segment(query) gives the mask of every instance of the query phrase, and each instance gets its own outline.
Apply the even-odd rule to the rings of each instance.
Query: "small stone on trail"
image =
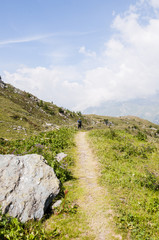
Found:
[[[62,153],[57,154],[55,157],[55,158],[58,162],[62,161],[66,156],[67,158],[67,154],[60,152]]]

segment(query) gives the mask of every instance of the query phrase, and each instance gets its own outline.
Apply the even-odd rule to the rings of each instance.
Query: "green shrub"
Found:
[[[141,141],[146,141],[147,139],[147,135],[145,134],[140,131],[137,133],[137,139]]]
[[[6,141],[1,138],[0,141],[0,154],[12,154],[19,155],[30,154],[34,153],[42,155],[46,159],[48,164],[53,167],[55,172],[61,183],[61,195],[64,195],[63,191],[64,187],[63,188],[63,183],[73,178],[72,174],[69,168],[73,163],[71,156],[65,157],[64,163],[60,163],[55,159],[55,155],[63,151],[65,152],[74,145],[74,136],[75,130],[67,128],[60,128],[59,130],[49,131],[51,132],[40,133],[39,135],[33,136],[28,139],[24,140]],[[56,229],[48,233],[47,234],[42,226],[42,222],[30,221],[24,224],[19,222],[16,218],[14,218],[4,215],[0,212],[0,239],[3,240],[9,239],[10,240],[40,240],[51,239],[55,238],[58,234]],[[76,205],[71,206],[68,200],[64,205],[64,209],[58,210],[62,212],[75,213],[76,211]]]
[[[44,104],[42,100],[40,100],[39,105],[41,107],[43,107]]]
[[[54,238],[60,234],[57,231],[57,229],[55,229],[48,233],[47,234],[43,228],[41,228],[41,222],[30,221],[26,223],[25,224],[18,221],[18,219],[14,218],[13,218],[7,215],[3,215],[1,211],[0,212],[0,239],[3,240],[38,240],[48,240]]]
[[[47,103],[46,104],[45,102],[43,106],[44,110],[48,110],[49,109]]]
[[[146,169],[146,174],[143,178],[142,176],[141,185],[142,186],[144,186],[150,189],[150,190],[159,191],[159,180],[155,174],[147,170]]]
[[[82,117],[82,113],[79,111],[75,113],[77,114],[77,115],[81,117]]]
[[[59,113],[64,114],[64,109],[63,108],[59,108]]]
[[[68,169],[69,165],[64,167],[61,166],[55,159],[56,154],[57,154],[68,149],[73,146],[74,146],[74,142],[73,138],[75,131],[75,130],[67,128],[60,128],[59,130],[49,131],[51,132],[40,133],[39,135],[30,137],[29,139],[24,140],[20,140],[10,141],[0,140],[3,144],[1,144],[0,149],[0,154],[13,154],[17,155],[34,154],[34,153],[42,155],[47,161],[47,162],[50,166],[54,168],[56,174],[59,178],[61,182],[62,183],[67,180],[71,179],[72,175],[70,171]],[[69,160],[68,163],[70,162]]]

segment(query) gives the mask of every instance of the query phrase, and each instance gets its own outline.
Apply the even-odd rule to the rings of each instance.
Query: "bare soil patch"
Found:
[[[98,181],[100,174],[100,166],[98,160],[94,155],[87,141],[86,136],[87,132],[79,132],[76,137],[76,141],[78,152],[78,159],[76,169],[76,176],[78,177],[80,185],[84,191],[83,195],[78,201],[79,206],[83,209],[87,216],[87,220],[89,224],[91,230],[94,235],[96,240],[112,240],[123,239],[120,235],[115,233],[115,225],[113,222],[113,212],[110,207],[109,202],[109,194],[105,188],[99,185]]]

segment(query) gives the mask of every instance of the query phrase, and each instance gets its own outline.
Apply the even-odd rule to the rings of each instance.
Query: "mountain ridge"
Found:
[[[90,130],[94,128],[104,128],[110,126],[114,126],[119,128],[124,126],[125,128],[130,127],[142,125],[147,129],[152,128],[158,129],[158,125],[153,123],[149,121],[135,116],[131,114],[130,115],[114,117],[113,110],[107,114],[99,115],[92,114],[94,112],[90,111],[91,114],[87,114],[84,115],[79,112],[73,112],[69,110],[62,107],[59,107],[52,103],[41,100],[35,96],[27,92],[21,90],[9,84],[3,82],[0,77],[0,134],[1,132],[0,138],[13,139],[21,139],[35,134],[39,132],[44,131],[52,130],[58,128],[62,126],[72,127],[77,127],[77,120],[81,118],[84,129]],[[106,123],[106,118],[108,121],[108,126]],[[111,105],[107,104],[110,109]]]
[[[159,103],[159,94],[157,93],[157,94],[152,96],[148,98],[142,98],[134,99],[126,101],[108,101],[103,103],[99,106],[95,107],[92,107],[85,109],[84,114],[90,114],[92,113],[100,115],[110,115],[115,117],[124,116],[130,115],[137,116],[143,119],[146,119],[154,123],[159,124],[159,107],[158,109]]]

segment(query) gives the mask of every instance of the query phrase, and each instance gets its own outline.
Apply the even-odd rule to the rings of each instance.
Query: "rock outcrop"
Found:
[[[0,78],[0,87],[2,88],[6,88],[6,84],[2,81],[1,75]]]
[[[59,192],[60,188],[60,183],[51,167],[47,165],[45,160],[42,156],[35,154],[32,154],[23,156],[7,155],[0,155],[0,203],[3,213],[9,213],[11,216],[19,218],[20,221],[25,222],[30,219],[41,219],[52,201]]]

